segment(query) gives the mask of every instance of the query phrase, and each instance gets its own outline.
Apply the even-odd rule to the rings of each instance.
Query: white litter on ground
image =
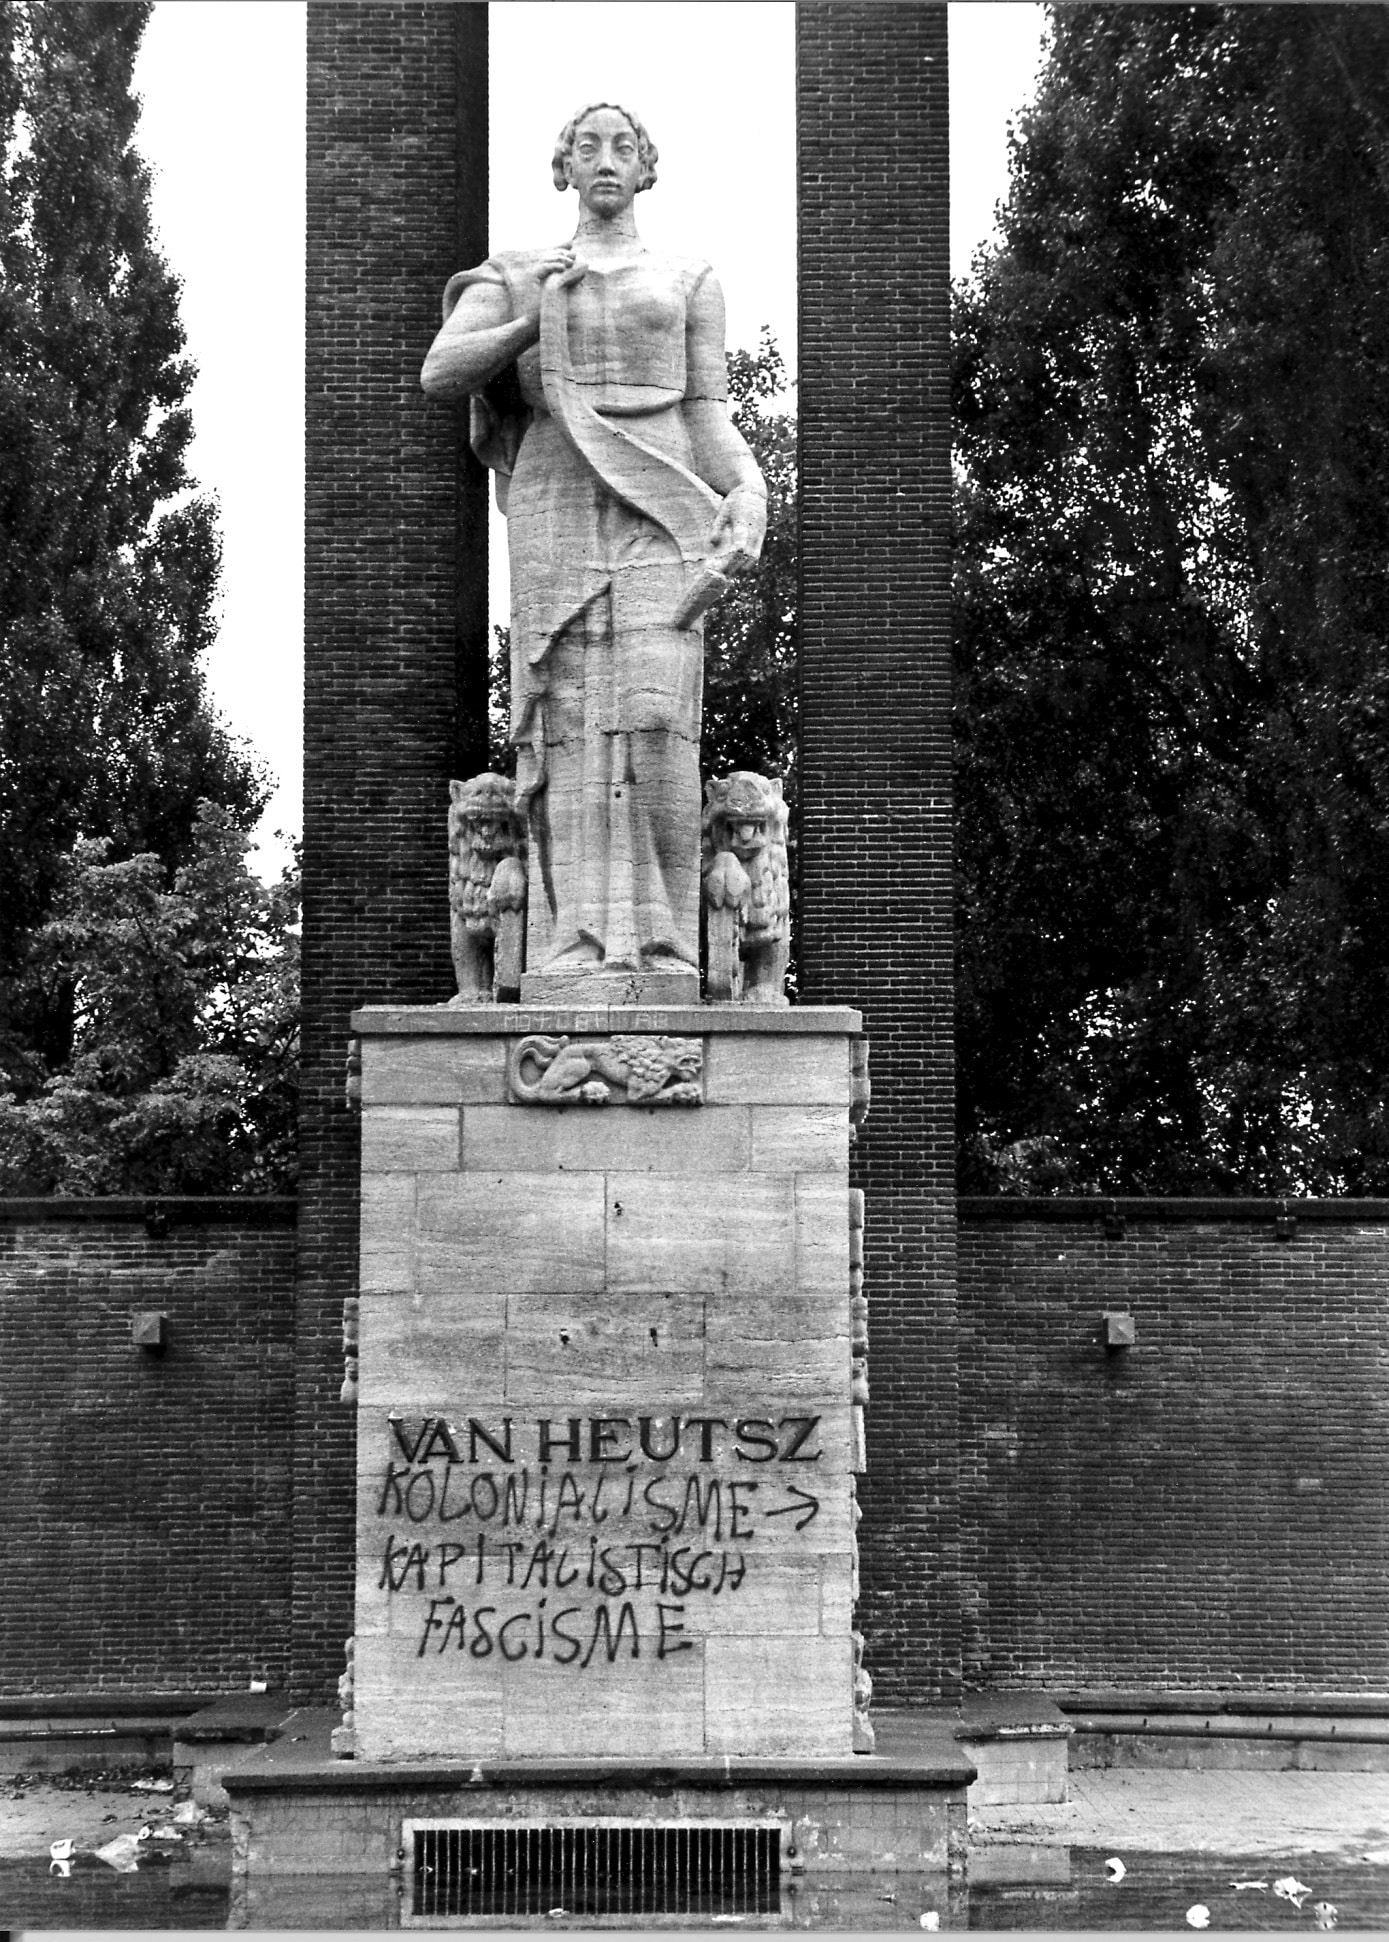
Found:
[[[102,1847],[94,1850],[96,1857],[117,1872],[138,1872],[138,1856],[142,1842],[141,1835],[124,1834],[117,1837]]]

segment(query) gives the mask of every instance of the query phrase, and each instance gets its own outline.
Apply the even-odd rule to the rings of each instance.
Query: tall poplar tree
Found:
[[[186,401],[192,378],[178,314],[178,286],[151,236],[147,172],[134,146],[138,109],[130,79],[149,5],[68,0],[0,0],[0,886],[0,1079],[23,1092],[68,1055],[72,1006],[24,976],[30,939],[46,919],[77,843],[106,838],[111,860],[150,852],[172,870],[192,860],[200,799],[220,805],[244,826],[260,811],[264,786],[209,707],[199,661],[210,640],[220,551],[210,502],[193,496],[184,458],[192,431]]]
[[[1389,1192],[1389,160],[1389,10],[1379,6],[1064,6],[1052,9],[1052,47],[1034,107],[1020,119],[1000,240],[955,294],[961,1157],[967,1187],[1162,1192]]]

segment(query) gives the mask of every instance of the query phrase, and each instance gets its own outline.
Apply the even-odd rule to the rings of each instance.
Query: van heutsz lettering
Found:
[[[729,1460],[747,1463],[818,1461],[822,1455],[815,1433],[821,1419],[816,1415],[728,1418],[670,1413],[666,1415],[541,1417],[519,1425],[509,1416],[489,1424],[469,1416],[460,1423],[428,1415],[415,1424],[393,1412],[388,1419],[395,1442],[408,1464],[424,1465],[438,1458],[453,1463],[625,1463],[642,1458],[663,1464],[681,1456],[688,1462],[710,1463]]]

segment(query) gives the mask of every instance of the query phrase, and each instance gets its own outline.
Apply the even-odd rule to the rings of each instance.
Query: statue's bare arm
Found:
[[[421,374],[422,387],[432,397],[456,399],[478,391],[540,339],[539,305],[513,318],[506,284],[498,281],[481,280],[468,284],[436,337],[426,357]],[[574,268],[574,252],[559,246],[536,264],[539,278]]]
[[[724,299],[718,281],[710,271],[692,295],[687,314],[687,388],[684,409],[697,474],[723,498],[711,535],[711,549],[716,555],[727,556],[729,571],[752,562],[760,555],[766,527],[766,486],[754,456],[728,415],[725,355]]]

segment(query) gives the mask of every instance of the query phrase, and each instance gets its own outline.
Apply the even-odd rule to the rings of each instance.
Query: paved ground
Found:
[[[1354,1859],[1389,1865],[1389,1773],[1204,1771],[1124,1768],[1072,1772],[1065,1804],[982,1807],[971,1814],[971,1845],[1014,1844],[1102,1848],[1124,1851],[1245,1854],[1288,1852],[1334,1852]]]
[[[143,1825],[160,1828],[168,1826],[180,1795],[136,1790],[128,1777],[108,1782],[47,1778],[20,1779],[7,1775],[0,1778],[0,1862],[48,1856],[52,1842],[70,1838],[78,1851],[93,1851],[120,1835],[137,1833]],[[199,1845],[218,1834],[216,1823],[207,1823],[197,1829],[183,1828],[160,1844],[170,1849]]]

